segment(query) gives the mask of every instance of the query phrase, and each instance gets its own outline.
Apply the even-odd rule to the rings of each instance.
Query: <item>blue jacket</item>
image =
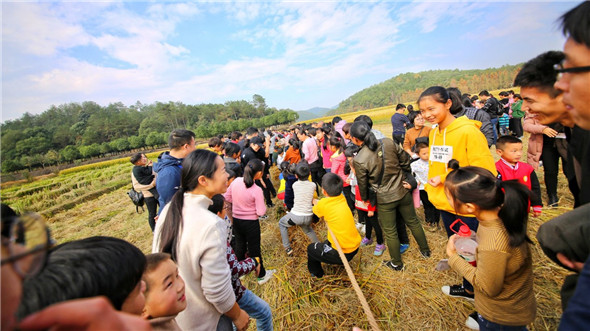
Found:
[[[172,198],[180,186],[181,179],[182,163],[183,159],[179,159],[171,156],[168,151],[161,154],[158,158],[158,162],[153,165],[153,169],[158,175],[156,179],[156,186],[159,196],[159,202],[160,208],[159,212],[161,212],[164,207]]]

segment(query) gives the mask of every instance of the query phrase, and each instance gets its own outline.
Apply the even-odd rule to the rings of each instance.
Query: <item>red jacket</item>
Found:
[[[502,159],[501,159],[495,163],[498,174],[498,179],[503,181],[512,180],[518,180],[518,182],[527,186],[533,193],[531,197],[531,204],[535,210],[539,210],[542,205],[540,187],[539,181],[533,168],[530,164],[522,162],[517,162],[515,168]]]

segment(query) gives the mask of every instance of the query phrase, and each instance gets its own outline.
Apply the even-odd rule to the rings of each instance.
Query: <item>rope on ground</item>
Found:
[[[372,330],[381,331],[370,308],[367,301],[358,284],[351,268],[348,262],[336,237],[328,225],[327,223],[326,226],[330,235],[334,241],[336,248],[351,282],[363,309],[371,326]]]

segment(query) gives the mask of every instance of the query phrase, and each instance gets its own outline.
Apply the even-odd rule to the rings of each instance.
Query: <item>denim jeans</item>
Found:
[[[247,289],[243,294],[238,303],[239,307],[245,311],[252,318],[256,319],[257,330],[272,331],[273,327],[272,311],[268,303],[260,298],[255,294],[251,291]]]
[[[495,145],[497,141],[498,137],[497,128],[498,120],[497,116],[496,118],[492,118],[490,121],[492,125],[493,129],[493,144]]]
[[[478,313],[477,323],[478,323],[480,331],[484,331],[488,330],[493,331],[525,331],[527,330],[526,326],[508,326],[495,323],[488,320]]]

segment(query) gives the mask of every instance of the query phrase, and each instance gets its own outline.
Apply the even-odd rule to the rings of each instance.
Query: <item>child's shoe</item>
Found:
[[[290,248],[286,248],[285,251],[287,255],[287,256],[291,256],[293,253],[293,252],[292,248],[288,247]]]
[[[422,257],[426,258],[430,258],[431,256],[431,251],[429,250],[425,250],[427,251],[420,251],[420,253],[422,256]]]
[[[400,244],[400,254],[401,254],[405,253],[408,249],[409,248],[409,244]]]
[[[439,228],[439,227],[437,223],[428,223],[427,230],[428,228],[428,231],[432,232],[436,232]]]
[[[466,321],[465,325],[470,329],[475,330],[479,330],[479,323],[477,322],[478,318],[478,314],[477,311],[475,311],[469,315]]]
[[[371,239],[367,239],[369,238],[364,237],[361,242],[361,246],[367,246],[372,244],[373,242],[373,240]]]
[[[261,277],[257,278],[257,281],[259,285],[261,285],[267,282],[271,279],[273,275],[276,271],[275,269],[268,269],[270,270],[266,270],[266,273],[264,277]]]
[[[265,215],[260,216],[259,219],[261,221],[267,220],[268,219],[268,215],[265,214]]]
[[[463,298],[470,301],[474,301],[474,294],[469,294],[462,285],[452,285],[450,286],[446,285],[441,287],[442,292],[447,295],[454,297]]]
[[[381,256],[383,253],[386,247],[385,244],[377,244],[375,247],[374,253],[372,253],[376,256]]]
[[[392,261],[388,261],[384,263],[385,266],[396,271],[403,271],[404,267],[403,264],[399,265],[394,265]]]

